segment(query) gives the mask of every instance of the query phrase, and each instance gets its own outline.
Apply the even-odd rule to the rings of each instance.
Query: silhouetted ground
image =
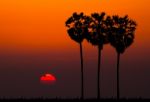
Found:
[[[25,99],[21,98],[23,99],[0,99],[0,102],[4,102],[3,101],[7,102],[11,101],[18,102],[24,102],[29,101],[34,102],[34,101],[38,102],[42,101],[47,102],[64,102],[62,101],[67,102],[108,102],[106,101],[111,102],[135,102],[133,101],[140,102],[150,102],[150,99],[119,99],[121,100],[113,99],[103,99],[99,100],[95,99],[83,99],[85,100],[77,99],[41,99],[43,98],[35,99]]]

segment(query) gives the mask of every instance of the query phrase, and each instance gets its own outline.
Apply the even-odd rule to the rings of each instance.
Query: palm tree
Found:
[[[109,24],[108,34],[109,36],[109,41],[112,46],[116,49],[117,55],[117,99],[121,98],[120,97],[120,93],[119,78],[119,71],[120,59],[120,55],[124,53],[126,49],[127,48],[133,43],[134,39],[134,35],[136,27],[136,22],[130,19],[129,19],[127,15],[123,17],[120,17],[116,15],[115,16],[109,17],[108,18],[106,21],[107,21],[107,24]]]
[[[66,21],[66,25],[68,28],[68,33],[71,39],[75,41],[79,44],[80,48],[80,52],[81,66],[81,99],[84,99],[84,78],[83,76],[84,74],[83,71],[84,73],[83,68],[83,56],[82,47],[82,43],[85,37],[85,33],[87,30],[86,31],[87,27],[84,25],[86,24],[85,19],[86,16],[82,13],[78,14],[76,12]]]
[[[101,60],[101,50],[103,49],[103,45],[108,43],[108,41],[106,33],[107,30],[106,29],[104,21],[105,14],[103,11],[102,13],[98,14],[100,13],[95,13],[91,14],[91,18],[90,25],[88,31],[89,31],[86,37],[87,41],[91,43],[92,45],[97,46],[98,46],[98,64],[97,79],[97,99],[100,99],[100,76]]]

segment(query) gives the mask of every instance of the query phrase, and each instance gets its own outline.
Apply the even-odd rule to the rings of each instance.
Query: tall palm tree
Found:
[[[75,12],[66,22],[66,27],[67,25],[68,29],[67,31],[71,39],[75,41],[79,44],[80,48],[80,52],[81,66],[81,99],[84,99],[84,79],[83,74],[84,76],[83,65],[83,54],[82,47],[82,43],[85,37],[85,33],[87,30],[86,31],[87,27],[86,28],[85,24],[89,24],[85,22],[85,18],[86,16],[82,13],[78,14]]]
[[[119,71],[120,59],[120,55],[124,53],[126,49],[127,48],[133,43],[134,39],[134,35],[137,23],[136,25],[136,22],[130,19],[129,19],[127,15],[123,17],[120,17],[116,15],[114,17],[113,15],[111,19],[111,17],[107,17],[109,18],[106,20],[109,25],[109,28],[111,29],[108,29],[109,41],[112,46],[116,49],[117,55],[117,99],[121,98],[120,97],[120,93],[119,78]]]
[[[89,31],[87,36],[86,37],[87,41],[91,43],[93,45],[98,46],[98,64],[97,79],[97,99],[100,99],[100,76],[101,60],[101,50],[103,49],[103,45],[107,43],[108,43],[108,41],[106,31],[107,31],[105,25],[104,21],[105,19],[105,14],[103,11],[102,13],[98,14],[100,13],[95,13],[91,14],[91,18],[90,25],[88,31]]]

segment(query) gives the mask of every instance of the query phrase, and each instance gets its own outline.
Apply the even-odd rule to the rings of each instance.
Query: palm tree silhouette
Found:
[[[120,55],[124,53],[126,49],[127,48],[133,43],[134,39],[134,35],[136,27],[136,22],[128,18],[128,15],[124,16],[125,17],[120,17],[118,15],[112,16],[112,19],[111,17],[107,17],[106,23],[110,26],[107,26],[108,28],[109,41],[112,46],[116,49],[117,55],[117,99],[121,98],[120,97],[120,93],[119,78],[119,71],[120,59]]]
[[[90,25],[88,31],[89,31],[87,36],[86,37],[87,41],[91,43],[92,45],[97,46],[98,46],[98,65],[97,80],[97,99],[100,99],[100,76],[101,60],[101,50],[103,49],[103,45],[109,42],[108,41],[108,40],[106,32],[107,31],[106,26],[104,22],[105,20],[104,21],[105,14],[103,11],[102,13],[98,14],[100,13],[95,13],[91,14],[91,20]]]
[[[68,33],[71,39],[77,42],[78,44],[79,42],[80,50],[81,68],[81,99],[84,99],[84,78],[83,76],[84,74],[83,71],[84,73],[83,68],[83,54],[82,47],[82,43],[85,37],[86,32],[87,34],[87,29],[88,29],[86,25],[87,24],[88,24],[86,19],[85,21],[86,16],[82,13],[78,14],[76,12],[66,21],[66,25],[68,28]]]

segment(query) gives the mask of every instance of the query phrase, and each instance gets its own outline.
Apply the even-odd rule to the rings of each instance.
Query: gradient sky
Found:
[[[121,57],[121,64],[120,62],[121,74],[120,78],[121,80],[121,97],[137,97],[150,98],[150,84],[149,80],[150,76],[150,66],[149,62],[150,58],[150,44],[150,31],[149,27],[150,21],[150,7],[149,9],[150,0],[1,0],[0,3],[0,83],[0,97],[17,97],[21,96],[26,97],[38,97],[42,96],[47,97],[56,97],[56,96],[65,98],[78,97],[80,96],[80,66],[79,47],[77,43],[70,39],[66,31],[65,22],[67,18],[71,16],[73,12],[83,12],[88,15],[94,12],[100,12],[104,11],[109,15],[115,15],[117,14],[121,16],[128,14],[130,18],[134,19],[138,24],[136,32],[136,36],[135,41],[126,51]],[[115,97],[116,95],[115,87],[116,83],[116,54],[115,50],[110,45],[106,45],[103,50],[102,54],[102,97]],[[86,83],[85,90],[85,97],[96,97],[96,79],[97,57],[97,48],[91,45],[84,41],[84,49],[85,83]],[[51,86],[44,86],[40,84],[39,79],[43,73],[53,73],[57,77],[57,81],[55,85]]]

